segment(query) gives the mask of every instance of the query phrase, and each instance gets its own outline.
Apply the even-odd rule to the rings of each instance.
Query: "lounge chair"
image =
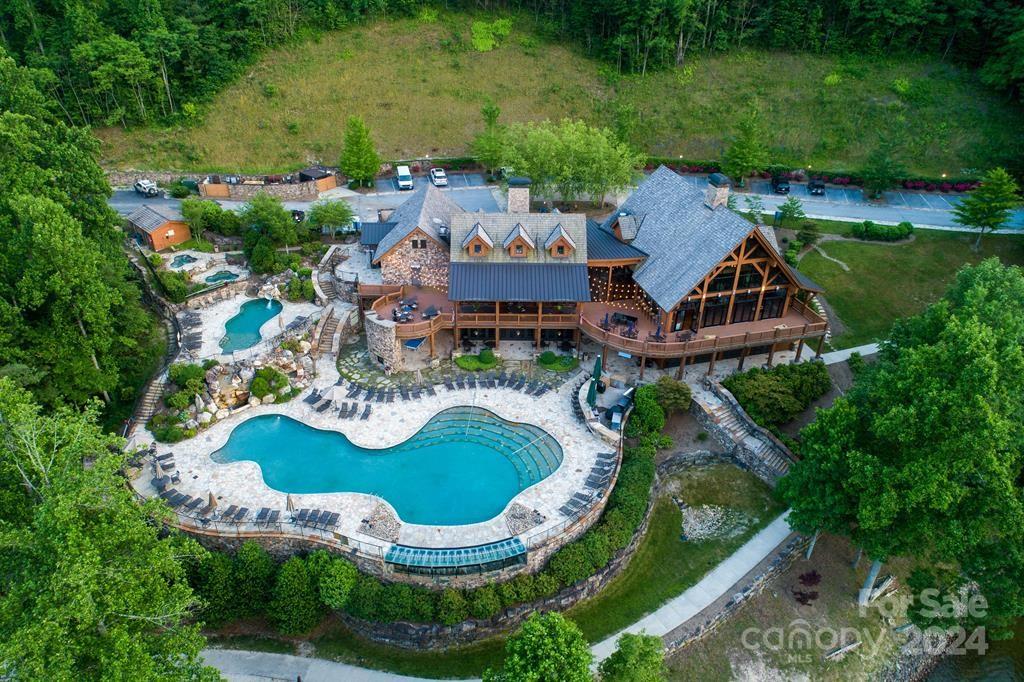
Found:
[[[293,522],[301,524],[304,523],[310,511],[307,507],[302,509],[300,509],[297,515],[292,518]]]
[[[551,389],[547,385],[543,385],[534,393],[534,397],[540,397],[547,393]]]
[[[196,497],[184,505],[185,510],[189,511],[189,512],[193,511],[201,505],[204,501],[202,497]]]
[[[266,524],[269,525],[277,522],[279,518],[280,514],[279,510],[272,510],[267,518]]]
[[[559,510],[563,515],[567,517],[572,518],[579,516],[578,510],[567,504],[562,506]]]
[[[450,378],[446,378],[442,381],[447,390],[451,391],[455,391],[455,387],[452,382]]]
[[[353,384],[350,388],[346,395],[347,398],[352,398],[356,396],[362,389],[357,385]]]
[[[611,475],[590,475],[585,484],[587,488],[596,489],[602,489],[608,482]]]
[[[332,512],[328,520],[324,526],[328,528],[333,528],[337,527],[340,517],[340,513]]]
[[[382,389],[377,391],[376,399],[375,399],[377,403],[383,403],[386,398],[386,392]]]
[[[512,386],[513,390],[521,391],[526,384],[526,379],[522,374],[514,386]]]
[[[407,390],[405,386],[400,386],[399,391],[401,396],[404,401],[409,401],[410,397],[409,391]]]
[[[230,505],[221,515],[221,519],[231,520],[234,516],[238,509],[238,505]]]
[[[460,391],[466,387],[461,376],[460,376],[455,379],[455,384]]]
[[[393,389],[388,391],[386,401],[389,403],[393,403],[395,398],[395,392]]]
[[[315,509],[310,512],[305,521],[305,525],[310,526],[315,526],[320,515],[320,510]]]
[[[181,493],[179,493],[173,497],[169,500],[169,504],[174,508],[178,508],[189,502],[191,502],[193,498],[191,496]]]
[[[303,399],[304,403],[312,405],[319,401],[321,396],[320,392],[317,390],[313,390],[310,394]]]
[[[436,396],[436,393],[433,386],[428,384],[425,388],[426,392],[431,396]]]
[[[169,488],[171,489],[166,489],[159,493],[158,496],[166,500],[172,497],[177,494],[177,490],[173,488]]]
[[[414,387],[412,391],[412,395],[413,399],[420,399],[421,395],[421,389],[418,387]]]
[[[366,404],[365,408],[360,418],[362,420],[367,420],[371,413],[372,407],[370,404]]]
[[[347,401],[343,401],[339,410],[339,418],[343,418],[347,415],[349,407]]]
[[[256,523],[261,523],[265,522],[271,510],[266,507],[262,507],[257,513],[255,519]]]
[[[508,377],[505,371],[502,371],[497,378],[497,386],[503,388],[508,379]]]
[[[314,409],[318,413],[322,413],[326,411],[332,407],[333,402],[329,400],[325,401]]]
[[[242,522],[248,514],[249,508],[243,507],[237,511],[234,517],[234,522]]]
[[[362,399],[367,402],[372,401],[374,397],[376,391],[372,388],[368,388],[365,397]]]
[[[357,416],[358,410],[358,403],[353,403],[351,411],[348,413],[347,418],[349,419],[353,419]]]
[[[588,495],[588,494],[578,492],[573,495],[573,499],[575,499],[582,503],[586,504],[590,504],[593,500],[593,494]]]

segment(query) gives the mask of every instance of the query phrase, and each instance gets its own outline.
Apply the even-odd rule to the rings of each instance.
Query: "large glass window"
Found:
[[[772,319],[782,317],[786,296],[786,289],[781,289],[768,292],[764,295],[762,306],[761,319]]]
[[[736,323],[753,321],[755,319],[757,303],[759,296],[757,293],[738,295],[734,305],[732,322]]]
[[[705,304],[704,315],[702,327],[706,327],[717,326],[725,324],[728,311],[729,296],[724,296],[714,299],[708,299]]]
[[[747,289],[760,287],[763,279],[762,275],[753,264],[746,264],[742,266],[738,283],[738,289]]]
[[[709,292],[731,291],[735,277],[735,268],[726,268],[709,282]]]

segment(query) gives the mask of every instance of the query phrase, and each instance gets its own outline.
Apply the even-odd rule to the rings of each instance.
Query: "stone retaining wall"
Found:
[[[286,184],[229,184],[225,183],[215,184],[200,183],[199,188],[201,196],[236,201],[248,201],[260,194],[277,197],[284,201],[315,201],[319,195],[316,180],[298,183]]]
[[[228,283],[210,292],[189,298],[184,305],[190,308],[194,309],[206,307],[222,300],[234,297],[245,292],[251,286],[248,281],[243,280]]]
[[[132,187],[137,180],[148,179],[161,184],[171,184],[182,178],[198,181],[206,176],[186,173],[158,171],[114,170],[108,170],[104,173],[111,187]]]
[[[733,463],[743,469],[748,470],[774,489],[778,481],[778,473],[770,467],[747,447],[734,442],[727,430],[717,423],[714,418],[694,399],[690,405],[690,413],[698,422],[726,452]]]
[[[251,540],[263,547],[275,560],[284,561],[294,555],[324,549],[343,556],[357,566],[358,570],[382,579],[386,578],[385,566],[382,559],[370,557],[355,550],[340,551],[337,545],[318,542],[312,537],[303,538],[291,536],[272,536],[264,534],[250,537],[231,536],[219,534],[204,534],[195,532],[191,529],[183,529],[208,550],[235,553],[244,542]]]
[[[787,446],[771,432],[755,422],[751,416],[746,412],[732,393],[716,380],[711,380],[706,383],[714,395],[727,404],[744,426],[758,437],[765,441],[778,456],[790,462],[795,462],[796,458]]]

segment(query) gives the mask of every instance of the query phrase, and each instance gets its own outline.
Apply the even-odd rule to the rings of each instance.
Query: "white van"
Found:
[[[399,190],[410,190],[414,189],[413,178],[409,166],[403,165],[397,166],[397,181]]]

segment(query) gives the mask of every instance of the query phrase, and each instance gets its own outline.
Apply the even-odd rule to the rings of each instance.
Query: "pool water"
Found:
[[[373,449],[358,447],[338,432],[320,430],[285,416],[269,415],[251,418],[234,429],[225,445],[211,456],[218,462],[253,461],[260,466],[264,481],[271,489],[294,494],[353,492],[379,496],[392,505],[404,522],[429,525],[462,525],[486,521],[500,514],[514,496],[547,477],[561,465],[563,451],[556,440],[540,427],[506,421],[479,407],[455,407],[436,414],[411,438],[391,448]]]
[[[175,256],[170,265],[172,269],[178,268],[188,264],[196,262],[197,258],[188,254],[180,254]]]
[[[227,270],[222,270],[208,276],[203,280],[207,283],[216,283],[236,280],[239,276],[238,274]]]
[[[220,341],[220,346],[223,352],[229,353],[249,348],[257,344],[261,340],[260,329],[263,324],[280,313],[283,307],[281,301],[264,299],[256,299],[243,304],[237,314],[226,322],[226,334]]]

